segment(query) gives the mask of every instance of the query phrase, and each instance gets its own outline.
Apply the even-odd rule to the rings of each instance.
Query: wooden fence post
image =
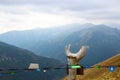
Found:
[[[71,45],[70,44],[65,47],[65,51],[68,61],[68,65],[77,65],[80,60],[85,56],[87,49],[87,47],[86,46],[82,46],[80,50],[75,54],[70,52],[70,47]],[[76,72],[77,74],[77,69],[69,69],[69,75],[68,80],[76,80],[76,74],[77,76]]]

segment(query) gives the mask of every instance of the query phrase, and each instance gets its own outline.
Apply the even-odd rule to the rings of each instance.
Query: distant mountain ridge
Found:
[[[31,62],[32,63],[37,63],[40,65],[40,69],[42,67],[48,67],[61,65],[63,64],[59,61],[51,58],[47,58],[35,55],[35,54],[27,50],[13,46],[2,42],[0,42],[0,70],[1,68],[4,69],[15,69],[13,68],[18,69],[16,68],[21,69],[28,69],[28,68]],[[0,77],[0,80],[17,80],[15,79],[20,80],[40,80],[40,79],[44,80],[48,80],[59,79],[64,75],[65,75],[64,71],[62,70],[56,71],[58,70],[49,70],[49,71],[45,73],[41,70],[40,72],[35,71],[25,72],[23,71],[19,73],[20,72],[15,72],[15,75],[14,76],[10,75],[11,70],[9,73],[10,74],[4,74],[4,72],[2,77]],[[2,73],[1,71],[0,73]]]
[[[92,65],[102,61],[110,57],[115,55],[120,52],[120,48],[119,50],[120,45],[119,40],[120,42],[120,30],[113,28],[108,27],[110,26],[102,25],[97,25],[89,24],[81,25],[77,24],[74,26],[75,25],[69,26],[71,25],[64,27],[66,28],[58,28],[60,27],[53,29],[55,28],[49,29],[41,29],[26,31],[15,32],[11,32],[5,33],[0,35],[0,40],[8,43],[11,44],[27,49],[37,54],[38,55],[55,58],[60,60],[64,62],[66,61],[65,48],[66,45],[70,44],[72,45],[71,50],[71,52],[76,52],[79,50],[80,46],[85,45],[89,46],[88,52],[86,56],[81,62],[83,64],[85,64]]]
[[[83,64],[87,63],[85,64],[88,65],[86,64],[91,65],[92,65],[96,63],[101,62],[101,61],[113,56],[120,52],[120,48],[119,50],[120,45],[119,40],[120,42],[120,30],[114,29],[104,25],[97,25],[99,26],[95,26],[87,29],[83,29],[82,31],[75,32],[67,37],[64,41],[64,43],[68,43],[66,44],[71,43],[73,46],[74,47],[70,50],[73,52],[77,52],[79,50],[79,46],[85,45],[89,46],[88,52],[86,56],[81,62]]]

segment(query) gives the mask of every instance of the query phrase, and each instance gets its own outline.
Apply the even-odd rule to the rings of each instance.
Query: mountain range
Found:
[[[0,41],[2,41],[19,47],[30,50],[31,51],[38,55],[57,59],[63,61],[65,64],[67,61],[65,53],[65,46],[69,44],[71,44],[71,52],[76,53],[82,45],[90,46],[89,47],[87,54],[80,63],[86,65],[93,65],[106,59],[115,55],[120,52],[120,42],[119,44],[120,38],[120,30],[115,28],[112,28],[108,26],[104,25],[96,25],[92,24],[88,23],[90,24],[79,25],[81,24],[76,24],[68,25],[61,27],[45,29],[39,29],[20,31],[11,31],[0,35]]]

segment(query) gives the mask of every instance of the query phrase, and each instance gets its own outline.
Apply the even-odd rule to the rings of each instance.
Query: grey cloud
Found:
[[[28,9],[28,11],[23,9],[17,10],[18,9],[14,10],[6,10],[9,12],[13,14],[22,14],[27,13],[28,15],[30,9],[31,12],[31,10],[37,12],[44,12],[56,14],[63,14],[70,15],[78,17],[83,18],[90,20],[95,19],[101,20],[102,19],[109,20],[113,19],[116,20],[120,20],[120,10],[119,12],[120,8],[120,0],[0,0],[0,4],[5,5],[17,5],[15,6],[21,5],[21,7],[24,5],[28,5],[26,6]],[[117,11],[115,11],[111,9],[115,9]],[[31,7],[28,6],[29,4]],[[65,12],[69,11],[68,12],[68,13]]]
[[[113,10],[111,9],[110,11],[110,8],[107,8],[103,10],[98,11],[100,10],[96,11],[92,11],[86,15],[89,15],[85,17],[88,19],[102,19],[115,20],[120,20],[120,15],[119,17],[120,11],[118,10]]]
[[[19,15],[30,14],[28,13],[32,10],[29,9],[32,9],[28,7],[30,6],[22,6],[18,5],[20,6],[12,5],[0,5],[0,12],[7,13],[8,14],[12,14]]]
[[[119,5],[120,1],[118,0],[0,0],[1,5],[2,4],[6,4],[9,5],[7,4],[18,5],[26,5],[28,4],[33,5],[37,5],[38,7],[45,6],[42,8],[46,8],[44,9],[48,8],[52,10],[52,9],[57,8],[63,10],[79,11],[92,10],[99,9],[107,7],[116,6],[114,5]]]
[[[53,1],[55,0],[0,0],[0,3],[3,4],[46,4],[50,3],[48,4],[55,3],[59,2],[59,0],[57,0]]]
[[[24,13],[22,10],[16,10],[18,11],[14,10],[4,10],[5,14],[6,13],[17,15],[25,15],[30,13],[28,12],[25,11]]]

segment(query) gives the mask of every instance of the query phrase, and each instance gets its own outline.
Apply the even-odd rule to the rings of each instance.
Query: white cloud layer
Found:
[[[2,33],[11,30],[22,30],[36,28],[40,27],[41,28],[46,28],[50,27],[63,25],[67,24],[78,23],[91,23],[98,24],[111,23],[115,23],[119,24],[120,22],[120,5],[120,0],[0,0],[0,33]]]
[[[21,6],[20,5],[18,6],[14,5],[10,6],[12,5],[7,6],[1,5],[3,6],[0,6],[0,32],[2,33],[9,30],[22,30],[36,28],[45,28],[57,26],[73,23],[79,22],[78,23],[81,21],[81,22],[83,21],[84,23],[84,20],[79,18],[67,15],[61,14],[56,14],[39,11],[34,10],[35,7],[36,9],[36,6],[29,6],[31,5]]]

